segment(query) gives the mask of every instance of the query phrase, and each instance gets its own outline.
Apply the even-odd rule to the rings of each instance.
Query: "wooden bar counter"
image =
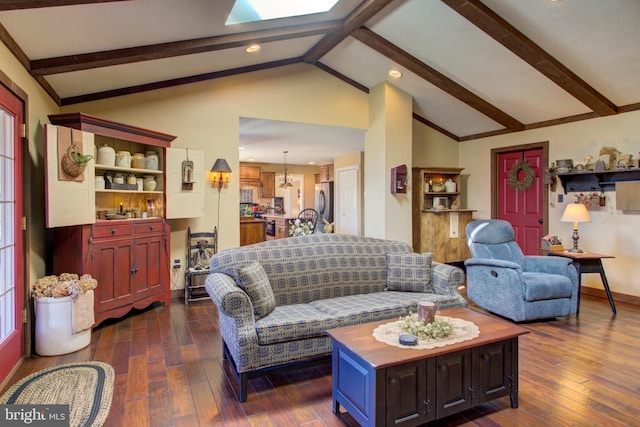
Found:
[[[265,241],[265,219],[257,219],[252,216],[240,216],[240,246],[248,245]]]

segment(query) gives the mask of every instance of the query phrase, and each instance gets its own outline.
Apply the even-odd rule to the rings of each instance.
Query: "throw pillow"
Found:
[[[387,267],[387,289],[390,290],[410,292],[435,292],[431,280],[431,267],[433,254],[429,252],[421,254],[415,253],[387,253],[386,257]]]
[[[238,270],[239,286],[242,287],[249,297],[253,305],[255,318],[258,320],[266,316],[274,310],[276,305],[275,298],[267,275],[262,266],[257,260]]]

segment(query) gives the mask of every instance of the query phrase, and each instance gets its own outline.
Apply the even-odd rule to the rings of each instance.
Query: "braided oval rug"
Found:
[[[114,384],[114,370],[110,365],[103,362],[93,361],[64,364],[45,369],[34,373],[22,379],[13,385],[0,399],[0,403],[9,404],[69,404],[70,426],[102,426],[108,416],[112,399]]]

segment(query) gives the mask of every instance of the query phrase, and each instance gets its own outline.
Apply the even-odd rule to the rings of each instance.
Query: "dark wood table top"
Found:
[[[519,336],[530,332],[525,328],[500,318],[463,308],[455,308],[441,311],[440,315],[444,316],[463,319],[472,322],[479,327],[480,335],[473,339],[432,349],[401,348],[377,341],[372,335],[373,331],[377,326],[395,321],[390,319],[375,322],[332,329],[327,331],[328,335],[363,358],[376,368],[382,368],[424,359],[443,354],[475,347]]]

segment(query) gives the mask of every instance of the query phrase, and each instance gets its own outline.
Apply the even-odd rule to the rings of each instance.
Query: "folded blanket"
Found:
[[[95,322],[94,311],[94,291],[92,290],[87,291],[87,292],[72,299],[72,314],[73,332],[74,334],[85,330],[91,328]]]

